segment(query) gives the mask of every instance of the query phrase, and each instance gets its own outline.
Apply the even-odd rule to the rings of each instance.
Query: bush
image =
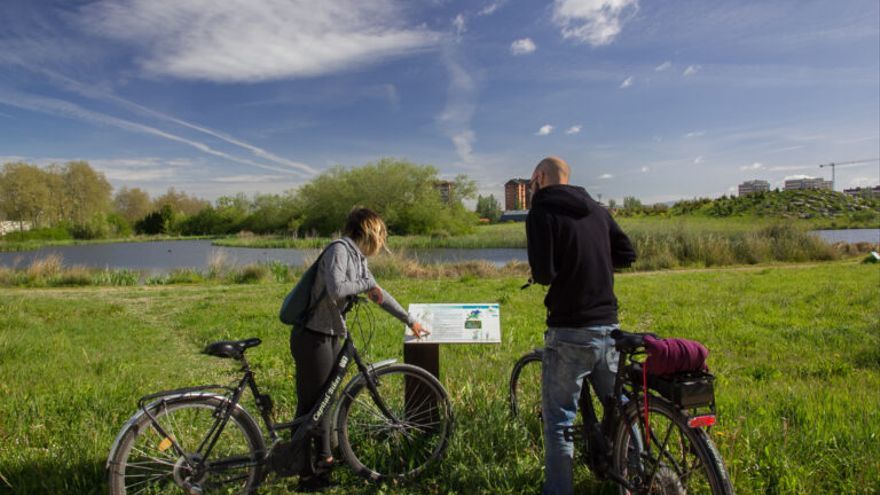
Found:
[[[398,160],[384,159],[376,163],[350,169],[335,167],[301,188],[297,200],[302,220],[300,232],[316,232],[322,235],[327,235],[342,228],[349,213],[354,206],[370,207],[382,216],[392,234],[428,234],[444,230],[452,234],[461,234],[470,231],[476,223],[476,215],[463,207],[459,199],[473,196],[473,185],[464,176],[457,179],[449,202],[444,202],[435,186],[438,180],[436,168]]]
[[[72,239],[71,234],[64,225],[50,227],[21,232],[13,232],[1,237],[2,241],[8,241],[15,242],[19,241],[40,240],[46,241],[65,240]]]
[[[232,283],[243,284],[259,283],[266,280],[269,274],[269,270],[265,264],[251,264],[240,268],[234,271],[231,276]]]

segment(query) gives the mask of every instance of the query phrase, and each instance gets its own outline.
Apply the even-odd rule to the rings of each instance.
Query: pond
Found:
[[[846,229],[842,230],[817,230],[813,232],[827,242],[835,243],[838,242],[855,243],[860,242],[868,242],[876,244],[880,244],[880,229]]]
[[[168,241],[133,243],[119,243],[45,247],[33,251],[0,253],[0,266],[11,267],[22,267],[30,265],[32,261],[55,255],[61,256],[65,266],[75,265],[101,268],[130,269],[161,273],[180,268],[190,268],[203,269],[212,263],[221,262],[227,265],[244,265],[262,262],[278,261],[291,265],[299,265],[315,259],[319,251],[314,249],[273,249],[221,247],[211,245],[211,240],[195,240],[191,241]],[[424,249],[407,251],[407,256],[426,262],[447,262],[477,260],[484,260],[500,265],[512,260],[526,261],[526,249]]]
[[[47,247],[27,252],[0,253],[0,266],[11,267],[27,267],[33,260],[55,255],[61,256],[65,265],[70,266],[76,265],[101,268],[128,269],[159,273],[167,272],[179,268],[189,268],[204,269],[213,262],[221,262],[227,265],[241,265],[274,261],[297,266],[314,259],[319,251],[314,249],[278,249],[219,247],[211,245],[211,240],[193,240],[189,241],[168,241],[137,243],[121,243]],[[526,249],[497,248],[493,249],[433,249],[407,250],[406,255],[424,262],[448,262],[484,260],[501,266],[511,260],[527,261]],[[827,242],[865,242],[880,243],[880,229],[850,229],[846,230],[821,230],[813,232]]]

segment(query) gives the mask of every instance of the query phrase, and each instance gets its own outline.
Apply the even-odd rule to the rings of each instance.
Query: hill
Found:
[[[839,192],[826,190],[804,190],[782,191],[777,190],[742,196],[725,196],[716,199],[702,198],[678,201],[669,208],[665,205],[641,206],[632,212],[625,208],[620,211],[624,216],[628,214],[662,214],[670,216],[689,215],[702,215],[714,217],[747,216],[771,217],[801,219],[839,219],[866,225],[880,225],[880,198],[853,197]]]

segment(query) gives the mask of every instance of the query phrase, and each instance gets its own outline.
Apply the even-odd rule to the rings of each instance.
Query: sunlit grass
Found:
[[[877,428],[880,417],[880,266],[849,262],[689,272],[658,272],[618,276],[616,287],[625,328],[698,339],[711,349],[709,364],[717,375],[720,422],[713,432],[739,494],[870,493],[880,485],[880,441]],[[103,464],[115,434],[135,409],[138,397],[158,390],[205,383],[226,383],[236,375],[235,363],[198,354],[207,342],[228,338],[262,337],[264,344],[248,352],[260,382],[275,398],[277,418],[288,418],[295,409],[292,365],[288,345],[288,330],[277,321],[277,309],[290,284],[265,283],[257,285],[213,285],[46,289],[0,289],[0,492],[16,493],[103,493]],[[543,289],[518,290],[523,279],[464,277],[457,279],[379,279],[402,302],[501,302],[503,335],[502,344],[445,346],[441,350],[441,377],[453,400],[458,425],[447,458],[437,470],[412,486],[386,487],[383,493],[538,493],[542,479],[541,452],[529,439],[528,432],[509,419],[505,400],[508,374],[517,357],[543,341]],[[402,325],[377,311],[379,324],[367,354],[371,360],[402,356]],[[374,493],[373,489],[346,474],[344,466],[337,475],[344,485],[332,493]],[[291,493],[295,484],[271,479],[261,494]],[[583,476],[578,485],[602,493],[614,493],[614,487]]]

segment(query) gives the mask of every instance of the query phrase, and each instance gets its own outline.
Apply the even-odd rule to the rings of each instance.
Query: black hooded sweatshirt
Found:
[[[544,301],[547,308],[547,325],[551,327],[576,327],[617,323],[617,301],[613,291],[613,269],[630,266],[637,258],[630,241],[606,210],[589,196],[583,188],[569,185],[553,185],[539,189],[532,198],[532,206],[526,221],[528,255],[533,281],[543,285],[551,285]]]

